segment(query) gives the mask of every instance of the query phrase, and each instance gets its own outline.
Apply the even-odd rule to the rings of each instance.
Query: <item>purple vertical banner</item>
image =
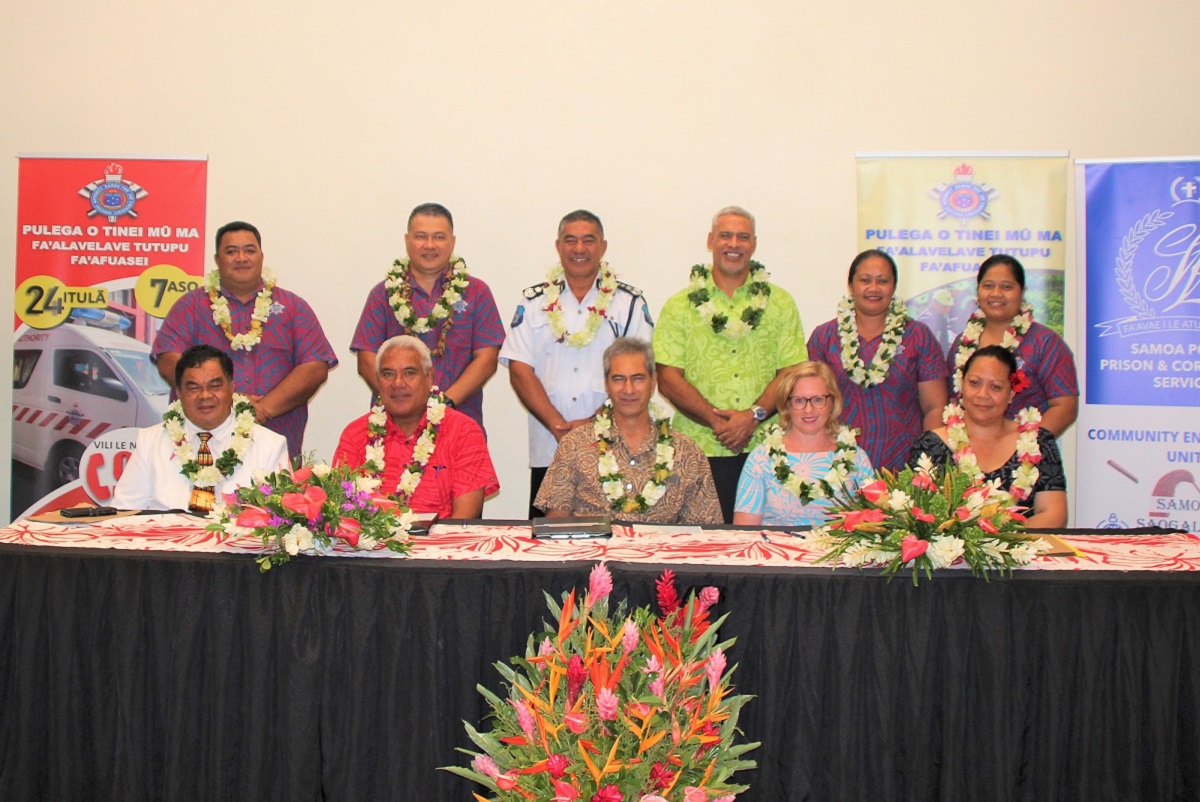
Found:
[[[1082,163],[1080,187],[1083,200],[1080,231],[1081,251],[1086,257],[1081,340],[1085,343],[1086,381],[1079,421],[1077,521],[1080,526],[1159,526],[1200,532],[1200,221],[1200,160]]]

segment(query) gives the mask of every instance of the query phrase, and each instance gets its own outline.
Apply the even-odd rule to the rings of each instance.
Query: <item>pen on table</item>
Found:
[[[763,540],[768,543],[771,543],[771,540],[766,531],[761,531],[760,534]]]

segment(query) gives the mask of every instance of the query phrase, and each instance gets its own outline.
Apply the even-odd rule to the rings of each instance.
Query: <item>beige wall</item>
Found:
[[[441,2],[279,3],[61,2],[40,4],[4,0],[0,73],[0,263],[13,286],[17,153],[209,154],[208,232],[229,219],[250,219],[264,231],[264,250],[284,285],[310,300],[343,361],[314,403],[307,445],[330,456],[342,424],[366,402],[347,347],[363,298],[402,249],[403,220],[410,207],[427,199],[446,203],[456,216],[459,252],[494,291],[506,321],[521,288],[537,280],[553,260],[556,219],[581,205],[602,215],[608,232],[610,261],[625,278],[645,289],[655,312],[704,255],[707,219],[716,208],[734,202],[759,216],[760,258],[797,300],[807,328],[831,317],[855,243],[855,151],[1069,149],[1075,158],[1188,155],[1198,150],[1200,76],[1193,54],[1200,7],[1194,0],[1144,4],[1058,1],[985,4],[920,0],[906,5],[867,0],[828,4],[649,0],[538,0],[519,4],[463,0]],[[504,490],[485,510],[492,518],[523,515],[527,480],[524,416],[502,367],[486,390],[487,423]],[[7,495],[9,465],[1,462],[0,493]],[[0,312],[11,320],[11,294],[6,294]]]

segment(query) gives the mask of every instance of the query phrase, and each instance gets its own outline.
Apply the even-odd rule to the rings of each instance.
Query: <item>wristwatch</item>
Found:
[[[751,408],[753,417],[756,421],[761,422],[765,421],[767,419],[768,415],[767,411],[760,406],[756,405]]]

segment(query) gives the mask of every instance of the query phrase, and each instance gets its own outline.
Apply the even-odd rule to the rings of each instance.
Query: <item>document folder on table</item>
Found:
[[[611,521],[607,516],[585,516],[558,518],[533,518],[533,537],[541,539],[586,539],[611,537],[612,531]]]

